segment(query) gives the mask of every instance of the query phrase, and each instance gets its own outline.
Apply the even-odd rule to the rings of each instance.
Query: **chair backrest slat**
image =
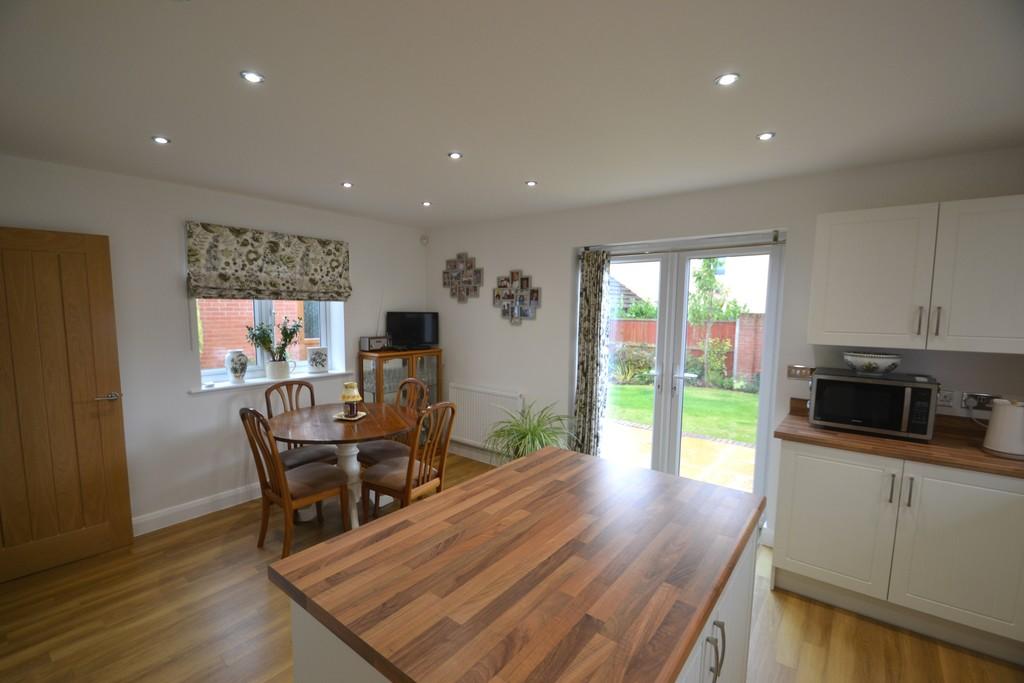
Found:
[[[249,408],[241,408],[239,414],[252,452],[260,482],[261,490],[271,492],[281,499],[286,498],[288,494],[283,465],[269,423],[266,418],[257,411]]]
[[[293,411],[303,406],[301,401],[303,393],[308,394],[308,407],[316,406],[313,384],[307,381],[299,380],[288,380],[273,384],[265,390],[267,416],[272,418],[275,414],[273,398],[278,398],[282,407],[279,413],[285,413]]]
[[[399,385],[395,400],[396,407],[400,408],[411,408],[418,411],[426,409],[429,404],[429,390],[426,384],[419,379],[410,377],[403,380]]]
[[[439,479],[439,490],[443,485],[445,464],[456,412],[455,403],[443,402],[431,406],[420,413],[415,430],[412,434],[411,452],[406,481],[407,494],[411,493],[412,489],[425,485],[433,479]]]

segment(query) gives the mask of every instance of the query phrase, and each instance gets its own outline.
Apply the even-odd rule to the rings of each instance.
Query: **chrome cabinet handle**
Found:
[[[717,638],[709,636],[706,640],[711,645],[714,650],[714,657],[715,663],[708,669],[714,676],[711,683],[716,683],[721,675],[720,656]]]
[[[909,487],[907,503],[907,507],[910,508],[912,504],[912,500],[914,484],[914,477],[909,477]]]
[[[923,305],[918,307],[918,317],[916,331],[916,335],[921,335],[922,331],[923,317],[924,307]]]
[[[937,306],[937,314],[935,330],[934,335],[937,336],[940,334],[940,329],[942,310],[942,306]]]
[[[722,645],[721,654],[721,660],[719,661],[717,667],[720,674],[722,672],[727,652],[727,642],[726,637],[725,622],[720,620],[714,620],[713,625],[719,629],[721,633],[721,641]]]
[[[118,400],[122,398],[123,394],[116,392],[109,392],[107,394],[95,397],[94,401],[114,401]]]
[[[891,475],[890,487],[889,498],[888,502],[893,504],[894,496],[894,489],[896,476],[893,472]]]

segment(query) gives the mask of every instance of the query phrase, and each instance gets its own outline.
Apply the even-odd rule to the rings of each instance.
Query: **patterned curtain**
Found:
[[[609,252],[588,249],[581,254],[576,386],[574,413],[575,447],[582,452],[598,456],[600,424],[604,411],[607,360],[604,318],[603,314],[605,284],[610,258]]]
[[[197,298],[308,300],[328,301],[346,301],[351,293],[348,244],[343,241],[297,236],[281,233],[189,221],[186,225],[187,251],[187,286],[189,296]]]

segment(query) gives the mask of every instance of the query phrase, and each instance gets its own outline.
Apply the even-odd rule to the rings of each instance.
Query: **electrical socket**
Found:
[[[973,399],[973,409],[978,410],[992,410],[992,400],[999,396],[985,393],[974,393],[964,392],[961,397],[961,407],[965,409],[970,407],[968,401]]]
[[[941,407],[952,408],[954,400],[954,392],[950,390],[943,390],[938,392],[936,406]]]

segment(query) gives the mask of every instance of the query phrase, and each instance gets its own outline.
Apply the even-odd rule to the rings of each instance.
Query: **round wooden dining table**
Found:
[[[359,410],[367,412],[366,416],[356,421],[337,420],[333,417],[344,410],[344,404],[334,403],[296,409],[270,418],[270,426],[276,440],[290,444],[334,444],[336,448],[339,468],[348,474],[348,513],[353,530],[359,526],[357,510],[361,492],[360,466],[357,459],[359,443],[395,436],[414,429],[418,415],[414,408],[402,409],[386,403],[359,403]]]

